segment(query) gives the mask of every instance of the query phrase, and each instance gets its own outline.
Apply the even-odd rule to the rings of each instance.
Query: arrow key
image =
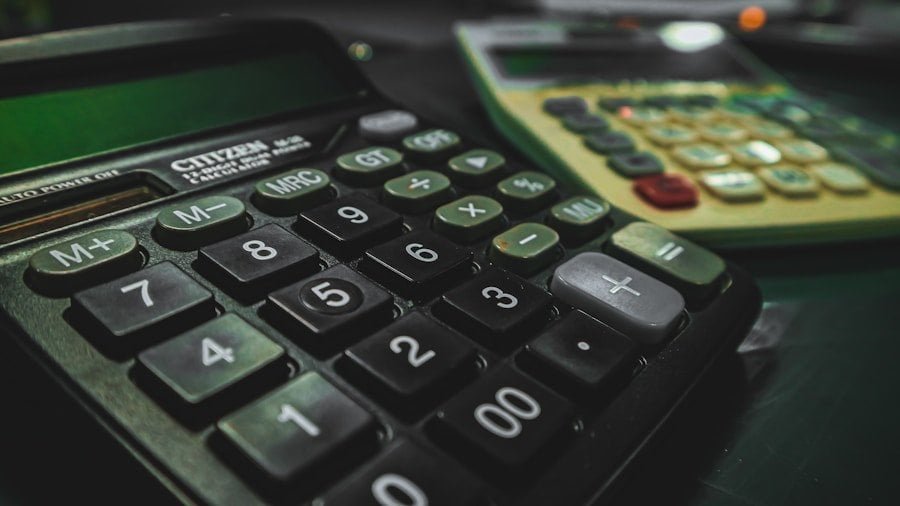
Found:
[[[483,187],[496,181],[502,175],[505,164],[505,160],[503,156],[494,151],[483,149],[474,149],[448,160],[448,165],[452,179],[457,183],[463,186],[473,188]]]

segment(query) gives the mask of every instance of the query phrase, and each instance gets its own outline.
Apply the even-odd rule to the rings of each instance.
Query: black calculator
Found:
[[[604,500],[715,357],[732,350],[747,332],[761,307],[759,291],[747,274],[705,249],[653,224],[636,220],[596,196],[570,193],[558,182],[508,153],[432,122],[381,97],[327,33],[307,22],[224,19],[116,25],[0,42],[0,330],[15,340],[166,487],[175,501],[206,504],[430,505],[592,503]]]

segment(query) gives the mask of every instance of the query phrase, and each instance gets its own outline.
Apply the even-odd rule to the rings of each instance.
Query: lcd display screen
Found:
[[[100,82],[84,84],[84,76],[77,87],[42,87],[40,92],[0,95],[0,177],[30,168],[189,134],[209,129],[262,118],[275,114],[353,98],[360,89],[360,84],[343,79],[338,67],[311,50],[277,54],[243,55],[232,61],[224,61],[220,54],[213,65],[206,61],[180,62],[165,71],[150,74],[145,70],[125,75],[113,68],[116,80],[100,78]]]

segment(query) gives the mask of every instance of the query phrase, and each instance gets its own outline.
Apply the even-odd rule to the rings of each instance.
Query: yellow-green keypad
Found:
[[[674,158],[689,168],[694,169],[700,169],[721,168],[730,164],[732,160],[731,154],[724,149],[716,145],[707,143],[695,144],[677,147],[671,152]]]
[[[558,233],[548,226],[536,223],[526,222],[518,225],[494,237],[489,250],[489,257],[492,262],[520,274],[527,275],[534,273],[549,264],[557,254],[559,239]]]
[[[701,183],[712,193],[720,199],[730,202],[743,202],[760,200],[764,198],[764,186],[756,175],[748,171],[740,169],[726,169],[706,172],[701,175]]]
[[[438,208],[435,212],[433,227],[436,231],[461,242],[471,242],[479,239],[498,229],[504,223],[502,205],[494,199],[478,195],[472,195],[454,201]]]
[[[738,144],[730,147],[731,154],[736,162],[744,165],[755,166],[770,165],[781,161],[782,155],[775,147],[768,143],[763,141],[756,140]]]
[[[811,197],[816,195],[819,190],[819,183],[811,176],[799,168],[789,165],[781,164],[760,169],[759,174],[760,178],[771,188],[778,193],[790,197]]]
[[[384,184],[383,199],[386,204],[403,212],[417,213],[426,211],[441,203],[446,202],[453,194],[450,181],[445,175],[434,171],[426,170],[420,170],[389,180]]]
[[[815,163],[825,161],[828,156],[827,150],[821,146],[811,141],[802,139],[792,139],[779,141],[774,143],[776,147],[780,150],[785,160],[791,162],[801,164]]]
[[[831,162],[823,163],[810,166],[809,169],[827,188],[835,192],[845,194],[855,194],[868,192],[869,186],[869,181],[861,174],[849,166],[843,164]]]

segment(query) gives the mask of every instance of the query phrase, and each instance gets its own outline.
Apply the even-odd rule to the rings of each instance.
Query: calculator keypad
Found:
[[[329,504],[362,504],[425,497],[433,504],[483,503],[482,487],[460,468],[473,466],[490,484],[504,486],[540,469],[576,435],[574,402],[594,413],[602,407],[592,395],[612,395],[631,382],[639,355],[650,355],[682,329],[685,301],[700,308],[719,292],[726,267],[716,256],[653,225],[636,223],[615,231],[610,204],[594,196],[561,196],[555,180],[540,171],[520,171],[497,152],[466,144],[454,131],[424,127],[399,110],[361,117],[359,134],[381,145],[355,145],[317,166],[295,168],[260,179],[240,198],[223,194],[196,198],[164,208],[156,218],[149,260],[131,235],[113,229],[86,235],[34,255],[29,276],[37,278],[45,257],[89,265],[92,240],[120,240],[134,260],[125,271],[109,268],[113,281],[91,276],[94,285],[75,294],[67,317],[74,327],[118,361],[133,360],[131,379],[185,427],[198,434],[215,422],[209,446],[244,478],[276,498],[321,496]],[[631,137],[611,130],[602,116],[580,114],[578,101],[565,100],[546,105],[590,141],[606,135],[602,149],[623,154],[651,199],[675,201],[695,188],[677,184],[654,157],[635,151]],[[658,145],[695,145],[674,138],[694,129],[669,122],[668,97],[653,107],[616,111],[659,135]],[[853,181],[835,167],[825,168],[850,187]]]

